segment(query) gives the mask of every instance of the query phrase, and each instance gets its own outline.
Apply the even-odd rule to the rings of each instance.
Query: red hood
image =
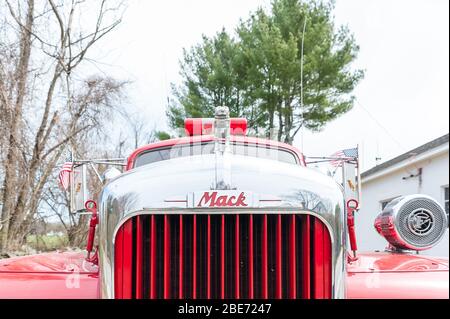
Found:
[[[347,291],[347,298],[354,299],[360,299],[364,298],[375,299],[449,299],[449,285],[448,258],[444,258],[425,256],[412,254],[384,253],[365,253],[359,254],[358,260],[347,265],[347,277],[346,281]]]
[[[75,252],[56,252],[50,253],[11,258],[0,260],[0,299],[8,298],[45,299],[64,299],[69,298],[84,299],[97,298],[99,290],[98,282],[98,268],[90,263],[84,261],[85,257],[83,253]]]
[[[46,273],[48,272],[55,273],[70,273],[77,270],[80,273],[95,273],[98,271],[98,267],[90,263],[85,261],[85,254],[81,252],[51,252],[53,253],[48,253],[25,256],[3,259],[0,260],[0,273],[21,272]]]
[[[433,271],[449,271],[449,259],[447,258],[426,256],[422,255],[403,253],[405,254],[384,252],[378,252],[376,253],[362,253],[358,255],[358,260],[349,264],[348,265],[347,269],[349,273],[374,272],[416,272],[420,271],[424,272]]]
[[[360,253],[358,261],[348,265],[347,283],[347,298],[449,298],[449,283],[448,258],[435,258],[426,256],[409,254],[375,253]],[[62,252],[34,255],[0,260],[0,298],[96,298],[98,294],[98,284],[97,267],[84,261],[84,253]],[[79,289],[67,288],[68,274],[79,271]]]

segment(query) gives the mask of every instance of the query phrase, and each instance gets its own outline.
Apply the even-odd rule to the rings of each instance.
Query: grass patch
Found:
[[[62,249],[68,246],[68,239],[66,235],[58,235],[31,235],[27,236],[27,245],[34,249],[38,251],[51,251],[55,250]]]

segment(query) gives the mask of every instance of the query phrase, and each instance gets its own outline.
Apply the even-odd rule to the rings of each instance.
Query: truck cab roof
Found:
[[[213,149],[214,135],[199,135],[197,136],[190,136],[166,140],[153,143],[143,146],[137,149],[128,157],[127,162],[126,171],[143,165],[162,160],[178,157],[212,153]],[[293,146],[288,144],[266,139],[235,135],[230,136],[230,143],[235,154],[266,158],[302,166],[306,166],[305,160],[303,155],[298,149]],[[204,146],[196,149],[195,146]],[[146,153],[145,158],[142,157]]]

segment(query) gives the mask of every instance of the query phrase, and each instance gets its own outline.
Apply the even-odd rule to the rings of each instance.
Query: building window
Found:
[[[444,204],[445,210],[448,216],[449,212],[449,186],[445,186],[447,187],[444,187]]]

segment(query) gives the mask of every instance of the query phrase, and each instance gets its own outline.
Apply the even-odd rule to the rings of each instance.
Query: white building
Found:
[[[361,174],[362,190],[361,208],[356,217],[356,229],[358,236],[358,250],[365,251],[382,250],[388,243],[375,230],[373,226],[375,218],[389,201],[399,196],[417,193],[429,195],[438,201],[445,207],[447,214],[449,213],[449,135],[447,134],[377,166]],[[422,253],[426,255],[443,256],[449,257],[449,229],[440,243],[433,248]]]

